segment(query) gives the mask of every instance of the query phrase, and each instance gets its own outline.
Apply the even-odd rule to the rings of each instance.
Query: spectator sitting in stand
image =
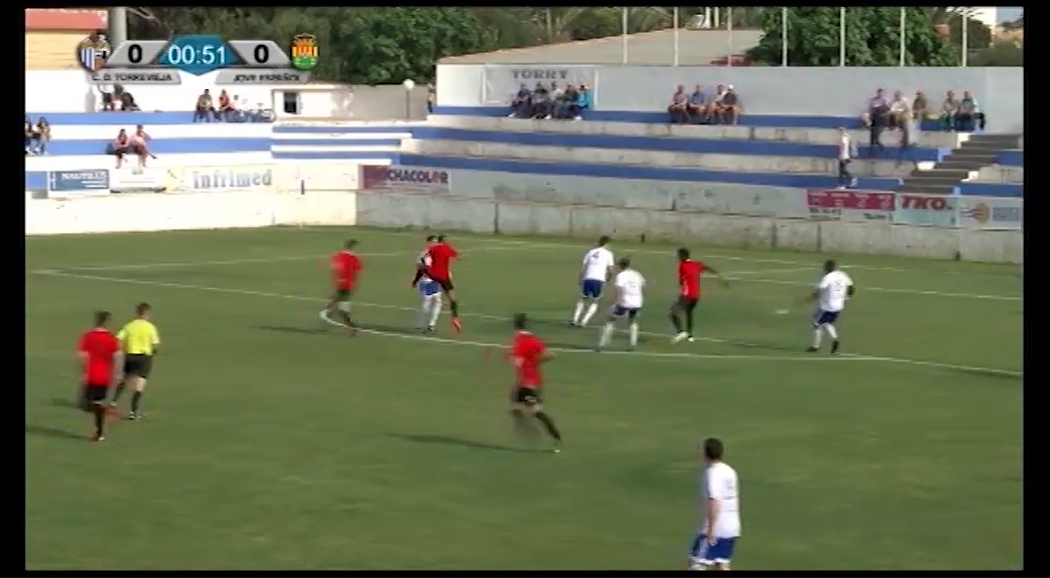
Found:
[[[571,110],[579,96],[579,92],[573,83],[569,83],[559,98],[554,102],[554,117],[560,119],[565,119],[575,117]]]
[[[542,83],[538,83],[532,92],[530,118],[539,119],[549,117],[552,107],[552,103],[550,99],[550,92]]]
[[[32,135],[31,154],[46,154],[47,145],[50,140],[51,136],[50,126],[46,118],[42,117],[37,121],[35,126],[32,130]]]
[[[959,102],[956,118],[956,128],[961,131],[968,132],[972,132],[976,129],[984,130],[985,126],[985,119],[977,101],[969,90],[963,91],[963,97]]]
[[[929,106],[927,98],[922,90],[917,90],[912,106],[913,117],[921,123],[921,121],[929,117],[930,113]]]
[[[114,97],[114,93],[115,87],[112,85],[104,84],[100,84],[95,86],[101,102],[100,111],[116,111],[116,103]]]
[[[146,165],[146,157],[156,159],[157,157],[149,151],[148,143],[151,139],[150,135],[145,131],[142,124],[136,126],[136,132],[131,136],[130,141],[132,149],[138,157],[138,169],[144,169]]]
[[[115,155],[117,159],[115,168],[119,170],[122,166],[123,159],[126,154],[133,152],[131,138],[127,133],[125,129],[120,129],[115,139],[107,148],[107,154]]]
[[[959,102],[955,95],[954,91],[950,90],[946,92],[946,97],[942,104],[940,116],[941,126],[944,131],[952,131],[956,130],[956,117],[958,110]]]
[[[689,112],[687,107],[688,99],[684,89],[684,85],[678,85],[674,94],[668,107],[669,119],[670,123],[675,124],[686,124],[690,122]]]
[[[911,106],[903,95],[901,91],[895,91],[893,100],[890,105],[889,109],[887,126],[891,129],[903,129],[912,118],[912,111]]]
[[[242,104],[239,95],[234,95],[233,99],[230,102],[225,115],[227,122],[245,122],[246,118],[244,113],[242,110]]]
[[[708,103],[708,111],[709,119],[712,124],[717,124],[721,122],[723,111],[723,102],[726,92],[725,85],[717,85],[715,97]]]
[[[531,92],[523,82],[517,92],[513,96],[510,104],[511,112],[508,117],[527,118],[531,116]]]
[[[257,105],[256,109],[251,112],[248,116],[252,122],[262,122],[271,123],[275,121],[276,116],[273,110],[269,108],[267,108],[265,104],[260,102]]]
[[[211,122],[212,116],[215,112],[211,95],[209,89],[205,89],[197,98],[193,120],[194,123],[198,122],[202,120],[205,122]]]
[[[695,86],[694,92],[690,96],[687,106],[687,110],[692,121],[707,125],[710,121],[706,94],[702,91],[702,87],[699,84]]]
[[[141,110],[135,101],[134,96],[129,92],[125,91],[120,94],[121,110],[127,112],[135,112]]]
[[[24,147],[25,155],[32,154],[32,146],[34,130],[34,126],[29,115],[26,114],[24,124]]]
[[[732,84],[726,86],[726,89],[720,100],[720,110],[719,121],[723,124],[729,124],[736,125],[742,112],[742,107],[738,96]]]
[[[230,97],[225,89],[222,89],[218,98],[218,105],[215,116],[216,120],[223,121],[228,120],[228,113],[231,109],[231,101]]]
[[[582,120],[582,112],[590,109],[592,105],[592,100],[590,90],[586,85],[581,83],[579,87],[576,100],[569,108],[570,113],[573,117],[574,120]]]

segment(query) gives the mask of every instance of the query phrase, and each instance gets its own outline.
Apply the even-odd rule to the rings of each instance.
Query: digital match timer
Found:
[[[217,35],[183,35],[170,40],[135,40],[123,42],[111,50],[107,44],[87,39],[78,46],[78,58],[83,67],[92,73],[92,81],[99,84],[181,84],[183,74],[198,76],[218,71],[214,81],[216,85],[297,84],[308,82],[310,74],[307,70],[316,66],[317,49],[313,35],[299,34],[290,44],[295,59],[290,57],[279,44],[271,40],[241,40],[225,41]]]

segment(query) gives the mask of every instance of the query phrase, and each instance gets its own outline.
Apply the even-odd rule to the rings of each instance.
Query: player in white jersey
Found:
[[[701,479],[702,520],[701,525],[694,538],[689,551],[689,570],[729,570],[735,544],[741,533],[738,479],[736,471],[722,460],[724,449],[723,443],[718,438],[709,438],[703,442],[704,459],[706,466]]]
[[[430,264],[429,248],[436,242],[436,236],[427,236],[425,243],[425,247],[417,259],[416,266],[416,272],[411,285],[421,293],[421,303],[418,315],[417,327],[425,333],[431,333],[435,331],[435,326],[443,306],[443,301],[440,284],[429,278],[425,273],[426,269]]]
[[[626,319],[629,324],[630,351],[637,346],[639,331],[637,317],[644,303],[644,288],[646,284],[645,278],[637,271],[631,268],[631,260],[625,257],[620,259],[618,263],[619,272],[615,276],[614,284],[616,292],[616,299],[609,315],[608,320],[601,333],[597,350],[601,351],[612,338],[617,320]]]
[[[586,325],[598,310],[598,302],[602,295],[603,288],[615,263],[614,254],[606,247],[611,239],[607,236],[602,236],[595,247],[587,251],[583,257],[579,280],[580,294],[572,319],[569,325],[573,327],[582,327]]]
[[[852,279],[844,272],[839,270],[834,260],[827,260],[824,264],[824,275],[813,292],[812,299],[818,302],[818,308],[814,315],[812,322],[814,329],[813,345],[806,350],[810,352],[816,352],[820,350],[823,332],[827,332],[832,341],[831,353],[836,353],[840,346],[839,335],[835,325],[838,318],[845,307],[847,299],[853,296],[855,291]]]

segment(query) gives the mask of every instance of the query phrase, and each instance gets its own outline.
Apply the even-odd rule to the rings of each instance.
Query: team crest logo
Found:
[[[88,71],[95,72],[99,70],[106,62],[111,53],[111,48],[105,37],[97,34],[85,39],[78,45],[77,52],[79,64]]]
[[[318,53],[318,49],[315,36],[308,34],[298,34],[293,40],[291,47],[292,64],[296,69],[304,71],[309,70],[315,67],[317,63]]]

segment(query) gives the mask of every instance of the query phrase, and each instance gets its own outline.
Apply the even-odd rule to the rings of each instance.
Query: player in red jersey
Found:
[[[525,314],[519,313],[512,318],[515,334],[507,356],[516,370],[516,384],[511,396],[512,412],[516,430],[520,432],[528,428],[527,420],[530,415],[540,422],[554,441],[554,453],[560,452],[561,436],[551,417],[543,410],[540,393],[543,382],[540,366],[550,359],[543,341],[527,330],[527,320]]]
[[[426,237],[424,247],[416,262],[416,270],[410,285],[413,289],[416,288],[423,276],[425,275],[428,261],[428,251],[436,242],[437,236],[431,235]]]
[[[717,277],[724,287],[728,287],[728,282],[713,268],[701,261],[690,259],[690,251],[686,248],[679,248],[676,253],[679,261],[677,270],[679,290],[677,298],[670,310],[669,316],[676,333],[672,343],[678,343],[686,340],[693,341],[694,312],[701,295],[701,272],[709,272]],[[681,320],[685,318],[684,328]]]
[[[107,327],[111,316],[108,311],[100,311],[95,314],[93,328],[83,333],[79,339],[77,347],[78,354],[83,366],[83,405],[94,414],[95,433],[91,440],[99,442],[104,440],[104,427],[107,410],[106,400],[112,383],[116,356],[120,349],[120,341]]]
[[[362,267],[361,260],[353,251],[357,244],[357,240],[351,239],[344,242],[344,248],[332,255],[330,262],[333,279],[334,291],[326,310],[329,315],[335,313],[352,334],[356,332],[355,327],[350,315],[350,300]]]
[[[427,253],[429,264],[426,268],[425,274],[439,285],[443,293],[448,297],[452,316],[451,322],[454,329],[458,332],[463,329],[459,317],[459,311],[458,302],[455,297],[454,288],[451,277],[451,259],[460,258],[460,254],[448,243],[444,234],[437,237],[436,242],[428,248]]]

